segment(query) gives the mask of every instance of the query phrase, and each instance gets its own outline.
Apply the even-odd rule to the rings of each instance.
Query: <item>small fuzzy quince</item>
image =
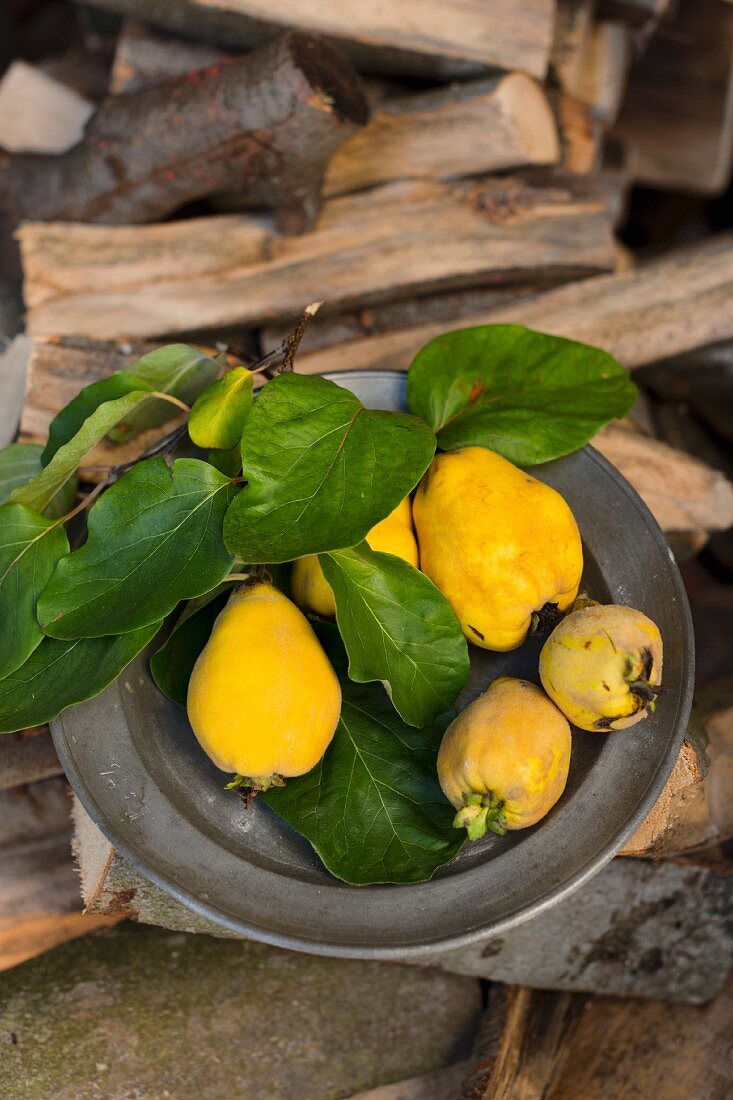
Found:
[[[576,597],[582,573],[583,558],[579,530],[568,504],[558,492],[486,448],[474,446],[436,456],[418,488],[413,506],[422,569],[450,601],[468,640],[483,648],[502,651],[515,649],[525,640],[534,616],[548,607],[554,611],[566,611]]]
[[[591,731],[608,731],[626,728],[640,721],[654,706],[654,701],[661,684],[663,649],[661,635],[655,623],[640,611],[621,605],[600,605],[586,601],[559,623],[544,645],[540,657],[540,675],[545,690],[572,723],[580,728]]]
[[[197,659],[189,684],[187,706],[190,724],[203,750],[222,771],[237,773],[237,785],[264,789],[288,777],[304,774],[317,764],[329,745],[339,720],[342,693],[336,675],[306,617],[288,598],[271,584],[263,581],[237,589],[217,618],[209,641]]]
[[[418,562],[418,547],[413,530],[410,501],[407,497],[386,518],[375,525],[365,539],[373,551],[395,554],[417,568]],[[333,592],[324,575],[317,555],[308,555],[295,561],[292,569],[291,588],[294,600],[302,610],[328,617],[334,616],[336,610]]]
[[[564,716],[536,685],[524,680],[502,677],[495,680],[485,692],[465,708],[446,730],[439,752],[437,765],[440,784],[447,798],[458,810],[454,823],[458,827],[466,827],[470,839],[478,839],[489,829],[499,834],[533,825],[546,815],[562,794],[567,780],[571,748],[570,726]]]

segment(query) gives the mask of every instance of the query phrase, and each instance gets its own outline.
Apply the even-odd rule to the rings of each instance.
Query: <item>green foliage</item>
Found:
[[[0,451],[0,505],[4,504],[14,490],[26,484],[42,470],[41,456],[44,448],[40,445],[31,443],[12,443]],[[75,500],[78,486],[78,478],[74,474],[50,501],[43,510],[43,515],[51,519],[65,516],[72,508]]]
[[[222,519],[234,492],[229,480],[207,463],[197,459],[179,459],[170,468],[163,459],[148,459],[131,469],[96,502],[89,513],[87,543],[60,563],[38,603],[38,617],[49,636],[66,639],[101,636],[130,631],[159,620],[171,612],[180,601],[206,593],[225,578],[233,562],[222,542]]]
[[[186,706],[189,679],[197,659],[209,639],[215,619],[227,601],[230,587],[226,586],[223,592],[220,587],[203,597],[188,604],[165,643],[152,657],[150,663],[151,674],[158,688],[170,699],[182,707]]]
[[[11,673],[25,662],[43,639],[36,615],[36,603],[40,593],[48,581],[58,561],[69,552],[69,544],[63,526],[39,515],[23,505],[9,504],[0,508],[0,638],[0,679]]]
[[[24,504],[39,512],[43,511],[76,475],[76,469],[90,450],[129,412],[134,409],[141,395],[141,391],[133,391],[121,397],[101,404],[84,422],[82,426],[70,440],[58,449],[44,469],[26,484],[13,490],[10,496],[11,501]]]
[[[437,729],[416,730],[402,723],[380,687],[345,685],[340,723],[322,761],[305,776],[288,780],[284,788],[273,788],[259,796],[311,843],[328,870],[337,877],[352,884],[391,883],[414,883],[429,879],[438,868],[456,855],[465,839],[452,826],[454,811],[442,793],[436,777],[435,762],[441,737]]]
[[[78,395],[60,411],[50,424],[48,440],[42,455],[42,465],[46,466],[62,446],[74,438],[91,414],[106,402],[113,401],[132,393],[137,393],[139,401],[145,400],[143,393],[152,389],[146,382],[130,373],[118,372],[109,377],[91,384],[81,390]],[[167,406],[165,411],[172,416],[176,412]],[[127,416],[131,415],[131,410],[127,410]]]
[[[189,419],[189,436],[198,447],[229,451],[240,443],[245,422],[252,406],[253,377],[250,371],[243,366],[235,368],[207,387],[195,401]]]
[[[284,562],[309,553],[345,548],[359,543],[375,523],[386,517],[415,486],[434,456],[435,436],[423,421],[407,415],[366,409],[353,394],[325,378],[286,373],[269,382],[258,397],[245,426],[242,444],[243,474],[248,483],[234,501],[226,517],[224,529],[227,547],[249,563]]]
[[[337,623],[349,657],[349,677],[358,682],[379,680],[385,685],[393,704],[405,722],[420,727],[427,725],[453,705],[469,674],[468,647],[457,618],[449,603],[427,576],[395,555],[372,551],[365,542],[355,548],[319,555],[323,571],[334,592]]]
[[[94,697],[113,681],[154,636],[162,624],[158,622],[136,631],[118,636],[68,641],[44,638],[25,663],[0,682],[0,732],[11,732],[51,721],[67,707]]]
[[[483,325],[447,333],[430,341],[415,357],[408,376],[408,402],[412,411],[425,419],[437,433],[439,448],[450,450],[476,444],[488,447],[516,464],[531,465],[555,459],[581,448],[608,420],[625,415],[635,400],[637,389],[614,358],[600,349],[526,329],[522,325]]]

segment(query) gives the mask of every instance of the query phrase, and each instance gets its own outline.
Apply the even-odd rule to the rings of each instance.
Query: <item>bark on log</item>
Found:
[[[522,166],[553,164],[560,158],[556,125],[543,90],[523,73],[516,72],[482,81],[385,101],[373,114],[369,126],[349,140],[333,157],[327,169],[324,191],[327,196],[348,193],[396,179],[410,178],[451,179]]]
[[[617,118],[627,84],[631,54],[631,39],[628,27],[620,22],[605,21],[594,24],[587,50],[584,54],[577,85],[569,90],[582,102],[587,103],[596,118],[606,127],[610,126]]]
[[[250,205],[274,208],[280,230],[298,234],[312,225],[319,212],[321,187],[326,164],[335,150],[368,120],[368,106],[358,78],[347,59],[325,44],[307,36],[289,33],[249,56],[203,70],[158,87],[107,100],[92,118],[81,143],[64,155],[50,158],[31,154],[0,159],[0,205],[11,222],[29,219],[122,224],[157,220],[194,199],[235,188],[246,193]]]
[[[680,3],[672,19],[665,20],[641,57],[632,66],[625,104],[614,130],[616,137],[634,152],[631,161],[637,181],[656,187],[715,195],[725,189],[730,179],[733,148],[733,6],[723,0],[698,0],[694,3]]]
[[[142,0],[95,0],[96,6],[143,19],[162,27],[215,41],[227,49],[258,46],[288,25],[327,37],[350,55],[361,70],[443,80],[469,77],[493,68],[520,69],[542,79],[546,70],[553,29],[554,0],[461,0],[457,6],[454,0],[392,0],[391,4],[379,6],[350,2],[324,4],[319,0],[302,0],[296,5],[287,0]]]
[[[315,230],[303,239],[282,239],[260,219],[243,215],[199,219],[154,226],[105,228],[75,225],[26,223],[19,232],[24,262],[29,330],[37,335],[84,336],[96,339],[143,338],[169,333],[199,331],[297,316],[306,301],[324,300],[334,309],[459,287],[524,283],[537,279],[566,279],[614,268],[615,256],[603,189],[586,178],[537,172],[526,175],[446,183],[420,181],[395,183],[329,201]]]
[[[464,317],[462,326],[510,321],[605,348],[629,368],[639,367],[705,345],[733,338],[733,311],[729,308],[733,289],[733,235],[723,234],[694,246],[672,251],[658,261],[641,266],[634,271],[588,279],[545,292],[532,301],[522,301]],[[299,355],[298,370],[304,373],[323,373],[334,370],[363,369],[407,369],[418,348],[446,329],[443,323],[426,323]]]
[[[113,63],[109,78],[109,92],[115,95],[137,91],[143,88],[156,86],[171,79],[231,60],[234,55],[203,41],[187,39],[158,33],[136,20],[130,19],[124,21],[117,39]]]

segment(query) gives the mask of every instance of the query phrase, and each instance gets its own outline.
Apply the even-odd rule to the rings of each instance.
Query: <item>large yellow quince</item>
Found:
[[[263,790],[286,777],[302,775],[317,764],[329,745],[339,720],[342,693],[335,673],[306,617],[283,593],[264,580],[236,590],[216,620],[209,641],[197,659],[189,684],[187,706],[189,721],[201,746],[218,768],[247,779],[242,784]]]
[[[437,455],[420,483],[412,506],[422,569],[450,601],[467,639],[480,647],[498,651],[513,650],[525,640],[533,615],[549,605],[562,612],[574,602],[580,582],[583,562],[580,534],[569,506],[559,493],[486,448],[476,446]]]
[[[470,839],[478,839],[489,829],[501,835],[506,830],[520,829],[534,824],[549,812],[564,790],[567,780],[571,748],[571,732],[567,719],[537,686],[527,681],[501,676],[485,692],[465,708],[447,729],[440,747],[437,764],[439,780],[446,797],[459,811],[454,822],[457,827],[466,827]]]
[[[417,568],[418,562],[418,547],[413,530],[410,501],[407,497],[388,516],[373,527],[365,539],[373,551],[395,554]],[[309,555],[295,560],[292,571],[291,588],[294,600],[304,610],[327,617],[335,615],[335,601],[332,589],[324,575],[317,555]]]

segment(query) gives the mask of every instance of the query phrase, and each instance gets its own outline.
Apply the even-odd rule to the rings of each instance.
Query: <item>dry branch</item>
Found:
[[[36,335],[87,336],[95,339],[140,338],[255,323],[297,315],[307,300],[326,300],[331,310],[458,287],[523,283],[537,279],[565,279],[613,269],[615,258],[603,189],[582,177],[537,173],[524,177],[506,177],[448,183],[401,182],[329,201],[315,230],[301,239],[281,239],[263,220],[245,215],[198,219],[156,226],[106,228],[59,224],[26,224],[20,229],[29,329]]]
[[[163,83],[173,78],[231,60],[232,55],[204,41],[187,39],[158,33],[151,28],[135,20],[124,21],[117,39],[113,64],[109,78],[109,91],[113,94],[127,93]]]
[[[108,99],[93,117],[80,144],[62,156],[24,155],[0,159],[0,206],[12,223],[26,219],[119,224],[157,220],[196,198],[235,189],[246,194],[248,205],[274,208],[282,232],[300,233],[314,222],[319,210],[321,187],[326,164],[335,150],[368,120],[368,107],[358,77],[347,60],[332,48],[307,36],[289,33],[253,54],[129,95]]]
[[[349,0],[327,4],[316,0],[222,0],[95,0],[96,5],[199,38],[206,38],[228,49],[258,46],[288,25],[327,37],[350,55],[362,70],[443,79],[479,74],[489,68],[521,69],[537,77],[545,76],[552,36],[555,0],[444,0],[394,0],[381,6]]]

